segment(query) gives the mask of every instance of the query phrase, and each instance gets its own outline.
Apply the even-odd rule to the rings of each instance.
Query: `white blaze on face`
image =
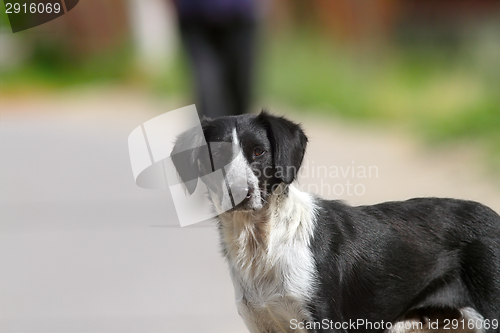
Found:
[[[233,129],[232,136],[232,143],[231,147],[232,151],[232,159],[230,163],[224,167],[225,175],[225,181],[222,187],[223,191],[223,196],[216,205],[217,212],[220,213],[230,210],[246,199],[250,192],[248,209],[258,209],[262,208],[260,192],[258,187],[259,185],[258,179],[252,170],[249,163],[243,154],[243,153],[237,133],[236,129]],[[229,188],[231,193],[229,193],[228,188]]]

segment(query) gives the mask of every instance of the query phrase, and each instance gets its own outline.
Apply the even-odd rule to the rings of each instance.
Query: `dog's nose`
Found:
[[[234,203],[236,205],[243,201],[244,199],[249,197],[251,194],[249,189],[248,186],[232,186],[231,189],[231,193],[233,197]]]

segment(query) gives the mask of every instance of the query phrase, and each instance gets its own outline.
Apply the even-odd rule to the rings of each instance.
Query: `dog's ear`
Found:
[[[257,121],[265,126],[271,143],[273,156],[273,163],[276,170],[275,174],[277,178],[287,184],[292,183],[296,177],[303,160],[308,140],[300,125],[281,117],[274,116],[263,110],[257,117]]]
[[[206,145],[203,134],[198,126],[180,134],[177,138],[171,154],[172,161],[179,175],[181,180],[184,184],[188,193],[191,194],[195,191],[200,173],[199,157],[201,149],[206,148]]]

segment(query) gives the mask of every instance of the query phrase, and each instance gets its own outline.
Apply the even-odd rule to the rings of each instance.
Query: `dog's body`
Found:
[[[234,285],[238,310],[252,333],[378,331],[409,332],[397,324],[428,317],[437,312],[455,312],[466,330],[498,332],[500,316],[500,216],[490,209],[478,203],[450,199],[424,198],[369,206],[351,207],[337,201],[326,201],[297,189],[293,184],[304,155],[307,139],[299,125],[282,118],[275,117],[263,112],[257,116],[248,115],[203,121],[204,135],[208,143],[212,170],[223,153],[217,151],[219,142],[232,142],[232,154],[219,164],[225,165],[225,184],[206,183],[218,217],[223,253],[229,264]],[[188,141],[199,140],[194,133],[187,133],[178,138],[172,158],[183,181],[192,180],[192,174],[205,175],[210,172],[210,164],[200,162],[200,150],[192,149],[187,154],[179,154]],[[227,202],[233,202],[235,208],[227,209]],[[191,181],[188,190],[191,194],[194,189]]]

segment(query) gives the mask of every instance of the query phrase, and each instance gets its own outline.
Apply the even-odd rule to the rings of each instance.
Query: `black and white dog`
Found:
[[[478,332],[499,332],[500,308],[500,216],[490,209],[478,203],[453,199],[421,198],[400,202],[389,202],[371,206],[352,207],[338,201],[327,201],[300,191],[294,184],[308,141],[300,126],[286,119],[263,112],[258,115],[246,115],[202,120],[202,127],[208,148],[185,149],[203,141],[199,134],[187,131],[178,138],[172,153],[173,162],[189,193],[194,192],[199,175],[207,186],[217,216],[223,253],[228,261],[235,289],[238,310],[251,333],[306,332],[410,332],[408,322],[424,322],[424,329],[436,329],[431,320],[434,313],[444,313],[447,320],[439,322],[439,329],[453,328]],[[224,171],[224,181],[203,180],[203,176],[221,167]]]

